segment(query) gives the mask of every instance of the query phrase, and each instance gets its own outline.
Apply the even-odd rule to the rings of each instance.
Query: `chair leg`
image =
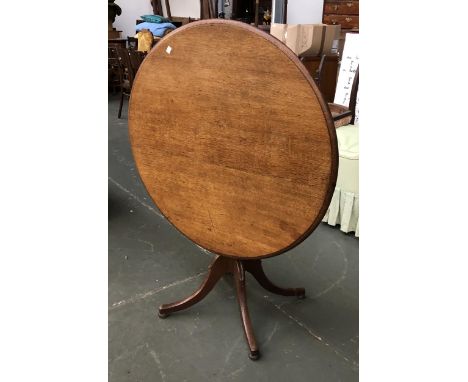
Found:
[[[125,93],[121,92],[121,96],[119,108],[118,115],[119,120],[121,118],[121,114],[123,105],[124,94]]]

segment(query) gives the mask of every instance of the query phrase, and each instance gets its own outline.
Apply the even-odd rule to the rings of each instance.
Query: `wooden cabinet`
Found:
[[[326,1],[324,4],[324,13],[328,14],[347,15],[359,15],[359,1],[329,1],[331,2]]]
[[[323,20],[323,24],[340,25],[342,30],[359,30],[359,1],[357,0],[348,1],[338,0],[324,0]]]

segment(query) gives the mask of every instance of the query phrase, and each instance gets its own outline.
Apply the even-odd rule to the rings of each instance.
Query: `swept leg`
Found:
[[[271,292],[279,295],[288,296],[296,296],[299,298],[305,298],[305,288],[283,288],[279,287],[271,282],[264,272],[261,260],[244,260],[243,263],[246,271],[250,272],[262,287]]]
[[[229,263],[229,259],[218,255],[211,264],[207,275],[204,281],[198,289],[190,296],[180,301],[168,304],[162,304],[159,308],[159,318],[166,318],[171,313],[185,309],[195,304],[200,301],[209,293],[220,278],[226,273],[230,271]]]
[[[248,343],[249,349],[249,358],[253,360],[257,360],[260,355],[258,347],[255,339],[251,322],[248,310],[247,302],[246,298],[245,277],[245,272],[241,261],[236,261],[234,266],[233,273],[234,278],[236,287],[238,303],[239,303],[242,323],[245,335]]]
[[[280,295],[304,297],[305,293],[304,288],[281,288],[275,285],[269,280],[265,274],[260,260],[237,260],[221,256],[217,256],[210,265],[208,273],[202,285],[190,296],[183,300],[169,304],[162,304],[159,308],[159,318],[165,318],[171,313],[185,309],[195,304],[204,298],[208,294],[223,275],[228,273],[232,274],[235,282],[238,303],[240,309],[242,325],[249,348],[249,359],[256,360],[261,356],[256,342],[250,317],[247,304],[245,274],[246,271],[250,272],[263,287],[269,291]]]

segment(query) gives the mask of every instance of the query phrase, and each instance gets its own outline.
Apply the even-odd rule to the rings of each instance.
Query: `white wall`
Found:
[[[323,7],[324,0],[289,0],[287,8],[287,24],[311,24],[322,23]]]
[[[172,16],[183,17],[187,17],[200,18],[200,0],[169,0],[170,7]],[[165,5],[165,0],[161,0],[164,12],[166,16]]]
[[[135,31],[136,20],[139,19],[141,15],[153,14],[153,11],[150,0],[117,0],[114,2],[122,8],[122,13],[120,16],[116,16],[116,19],[113,25],[117,30],[122,31],[121,35],[122,39],[128,36],[134,36],[136,32]],[[200,14],[200,0],[170,0],[171,14],[173,16],[186,17],[194,17],[199,18]],[[161,1],[163,9],[164,16],[168,16],[165,9],[165,0]]]

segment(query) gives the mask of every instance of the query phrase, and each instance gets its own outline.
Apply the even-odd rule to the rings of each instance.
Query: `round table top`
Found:
[[[335,130],[328,109],[312,79],[298,59],[287,47],[273,37],[244,23],[224,20],[206,20],[189,24],[174,31],[161,40],[146,57],[137,74],[131,94],[129,113],[129,130],[132,149],[139,174],[149,194],[164,216],[180,231],[197,244],[217,254],[242,259],[269,257],[284,252],[304,240],[320,222],[330,202],[336,181],[338,156]]]

